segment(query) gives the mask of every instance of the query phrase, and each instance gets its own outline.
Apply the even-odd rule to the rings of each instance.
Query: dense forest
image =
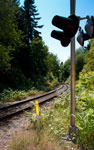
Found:
[[[44,85],[52,83],[50,82],[55,79],[57,83],[59,79],[59,69],[60,63],[57,57],[53,54],[49,52],[48,48],[43,41],[41,36],[41,32],[37,31],[43,27],[43,25],[39,25],[38,22],[41,18],[39,15],[37,8],[35,4],[34,0],[25,0],[24,2],[24,6],[20,6],[20,4],[18,0],[5,0],[7,1],[0,0],[0,90],[3,90],[4,88],[23,89],[34,87],[38,88],[41,83],[45,84]]]
[[[25,0],[23,6],[20,6],[20,1],[18,0],[5,0],[7,1],[0,0],[0,92],[4,89],[10,88],[15,89],[29,89],[33,87],[37,88],[42,89],[46,86],[50,86],[55,85],[61,82],[69,82],[70,80],[70,71],[71,65],[70,67],[71,60],[70,58],[64,63],[59,60],[57,56],[49,52],[49,50],[42,39],[40,30],[43,26],[44,25],[39,25],[38,22],[41,18],[35,5],[35,1],[33,0]],[[87,46],[88,47],[77,49],[75,55],[76,73],[76,77],[77,81],[79,78],[79,74],[81,71],[85,72],[90,71],[94,71],[94,58],[93,60],[94,52],[94,40],[91,40]]]

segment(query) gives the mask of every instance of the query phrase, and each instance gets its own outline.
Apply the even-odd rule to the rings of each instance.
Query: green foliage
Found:
[[[0,93],[0,101],[4,103],[7,102],[11,102],[18,101],[24,99],[29,96],[35,95],[39,93],[42,93],[40,92],[34,88],[31,89],[27,91],[23,90],[18,90],[20,91],[16,90],[15,91],[9,88],[10,89],[4,89],[2,93]]]
[[[16,1],[14,4],[14,0],[9,0],[11,1],[6,0],[5,2],[2,0],[0,0],[0,15],[1,13],[0,18],[0,42],[5,46],[10,46],[14,47],[20,43],[21,41],[21,32],[22,31],[18,30],[17,26],[17,22],[16,21],[15,16],[18,12],[18,7],[17,9]]]
[[[94,72],[89,72],[87,73],[80,73],[78,84],[79,83],[77,86],[77,89],[82,92],[83,88],[85,90],[93,90],[94,88]]]
[[[6,90],[6,88],[0,95],[0,101],[4,102],[2,103],[7,102],[12,102],[16,100],[21,100],[19,99],[25,98],[26,94],[25,96],[25,91],[14,91],[11,89]]]
[[[54,77],[59,78],[60,64],[60,62],[57,56],[51,53],[48,53],[47,60],[46,61],[48,72],[48,77],[50,72],[51,73],[52,73]]]
[[[82,70],[85,63],[85,57],[84,50],[80,48],[76,50],[75,53],[75,63],[76,77],[77,81],[79,77],[79,74]],[[61,79],[64,81],[68,80],[66,79],[71,80],[67,78],[71,77],[70,76],[71,68],[71,59],[69,59],[66,61],[65,62],[63,65],[61,63],[60,69],[61,67],[60,71],[62,75],[61,74]]]
[[[63,65],[61,64],[60,68],[61,66],[61,71],[62,77],[60,78],[64,81],[66,81],[70,74],[70,69],[71,71],[70,67],[71,69],[71,62],[69,58]]]
[[[87,72],[89,73],[81,74],[80,75],[79,80],[77,85],[76,88],[76,97],[75,95],[76,103],[76,112],[75,114],[76,124],[79,130],[78,131],[78,144],[83,148],[94,149],[94,82],[94,72]],[[63,94],[65,95],[61,95],[59,99],[58,97],[53,104],[51,108],[51,105],[49,109],[49,106],[47,111],[47,107],[45,112],[45,109],[40,109],[40,124],[41,130],[46,130],[50,135],[50,133],[56,135],[54,136],[61,138],[59,137],[68,132],[70,116],[70,91],[67,92]],[[36,129],[37,121],[35,113],[33,116],[32,114],[31,124],[32,128]]]
[[[48,82],[51,87],[51,88],[57,84],[59,79],[59,70],[60,70],[59,66],[59,62],[58,57],[48,52],[48,48],[45,44],[40,36],[40,32],[37,30],[43,27],[40,25],[38,25],[38,21],[41,19],[37,10],[35,4],[34,0],[25,0],[24,2],[24,6],[22,7],[19,6],[19,1],[17,0],[5,0],[7,1],[0,0],[0,84],[0,92],[4,90],[3,89],[7,88],[18,89],[23,89],[21,90],[28,89],[34,87],[43,89],[47,83]],[[51,81],[50,79],[50,75],[51,73],[53,77]]]
[[[36,8],[35,4],[35,0],[25,0],[24,2],[24,6],[20,9],[21,13],[19,15],[19,25],[18,25],[21,30],[22,30],[24,35],[25,35],[24,38],[26,44],[30,45],[30,42],[31,44],[33,38],[40,38],[40,33],[42,32],[40,32],[36,29],[44,27],[42,25],[38,25],[38,21],[42,18],[38,16],[40,15],[39,14],[37,9]]]
[[[87,52],[85,56],[85,61],[86,63],[83,69],[83,72],[94,71],[94,40],[93,38],[90,42],[90,50],[88,51]]]
[[[37,38],[33,39],[31,46],[30,57],[31,61],[32,60],[31,64],[32,62],[32,71],[35,76],[35,73],[37,77],[37,75],[40,76],[45,76],[47,72],[47,66],[46,61],[48,54],[48,49],[44,42],[38,38]]]
[[[11,49],[11,48],[8,47],[8,48],[4,46],[1,44],[0,45],[0,70],[5,71],[9,69],[11,67],[10,63],[11,57],[10,59],[9,53]]]
[[[48,52],[48,48],[42,40],[40,36],[41,31],[39,33],[38,29],[42,28],[42,25],[38,25],[38,21],[42,18],[38,17],[39,15],[37,8],[36,10],[35,1],[33,0],[25,0],[24,2],[24,6],[22,7],[19,6],[19,0],[5,0],[7,1],[0,0],[0,84],[0,92],[4,90],[5,88],[20,89],[22,90],[27,89],[34,87],[44,89],[46,85],[50,86],[49,89],[56,85],[58,83],[59,75],[59,62],[58,57]],[[50,79],[50,75],[51,73],[53,77],[51,81]]]
[[[18,31],[16,29],[16,23],[14,23],[15,15],[14,15],[16,8],[13,2],[13,0],[10,1],[6,0],[5,2],[2,0],[0,2],[0,56],[1,60],[0,58],[1,63],[0,64],[0,68],[3,68],[5,64],[8,65],[6,64],[10,65],[10,58],[11,60],[9,53],[10,55],[10,51],[12,51],[15,46],[16,42],[18,45],[19,40],[20,32],[18,34]]]
[[[45,80],[46,91],[48,91],[55,88],[56,86],[57,88],[58,83],[59,85],[58,78],[55,77],[52,72],[51,72],[47,74],[46,81]]]
[[[76,107],[77,111],[78,111],[76,116],[78,117],[76,118],[79,129],[79,138],[78,140],[82,146],[86,148],[89,147],[89,149],[92,148],[94,148],[94,141],[93,143],[94,137],[94,133],[93,135],[94,131],[94,72],[90,72],[86,73],[80,73],[80,75],[78,83],[76,87],[76,103],[77,103]]]
[[[85,56],[83,52],[83,49],[78,49],[77,51],[76,49],[75,58],[75,64],[76,68],[75,66],[76,72],[76,79],[80,78],[79,77],[79,74],[82,70],[85,63]]]
[[[79,129],[79,139],[78,139],[80,144],[85,148],[89,148],[90,149],[94,148],[94,108],[93,106],[93,110],[89,105],[89,108],[85,108],[88,110],[84,110],[81,114],[80,112],[78,116],[77,114],[77,119],[79,122],[79,127],[78,125]],[[94,104],[92,105],[94,106]]]
[[[12,52],[16,50],[15,49],[21,45],[22,45],[22,40],[21,42],[22,37],[22,33],[21,30],[18,30],[16,19],[16,16],[19,10],[18,5],[16,2],[17,1],[11,0],[5,0],[7,1],[0,0],[0,82],[2,86],[2,88],[0,85],[0,90],[3,89],[3,88],[5,84],[5,88],[8,83],[9,77],[11,73],[11,66],[12,66],[11,62],[13,58]]]

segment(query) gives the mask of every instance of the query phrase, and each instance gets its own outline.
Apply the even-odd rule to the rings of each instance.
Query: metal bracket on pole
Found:
[[[78,17],[79,20],[89,19],[89,16],[83,17],[83,18],[79,16]]]

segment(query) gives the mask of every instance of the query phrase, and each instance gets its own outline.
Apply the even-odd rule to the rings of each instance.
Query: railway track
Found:
[[[25,110],[32,107],[34,105],[33,101],[34,103],[36,99],[37,100],[39,101],[39,104],[43,103],[54,98],[60,94],[64,92],[68,89],[68,85],[62,85],[60,86],[56,89],[41,95],[33,97],[33,98],[26,99],[18,102],[12,103],[14,104],[7,105],[0,107],[0,120],[1,120],[8,117],[13,115],[17,113]]]

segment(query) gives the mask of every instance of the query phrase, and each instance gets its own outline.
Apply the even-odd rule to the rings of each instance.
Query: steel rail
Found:
[[[61,85],[63,86],[58,86],[60,87],[56,89],[41,95],[30,98],[28,98],[24,100],[17,102],[16,102],[12,104],[7,105],[2,107],[0,107],[0,120],[1,120],[8,117],[13,115],[17,113],[25,110],[29,108],[32,108],[33,105],[34,107],[34,103],[32,103],[36,101],[34,100],[38,100],[39,102],[39,104],[44,103],[44,102],[54,98],[55,97],[60,94],[64,92],[68,89],[68,85]]]

